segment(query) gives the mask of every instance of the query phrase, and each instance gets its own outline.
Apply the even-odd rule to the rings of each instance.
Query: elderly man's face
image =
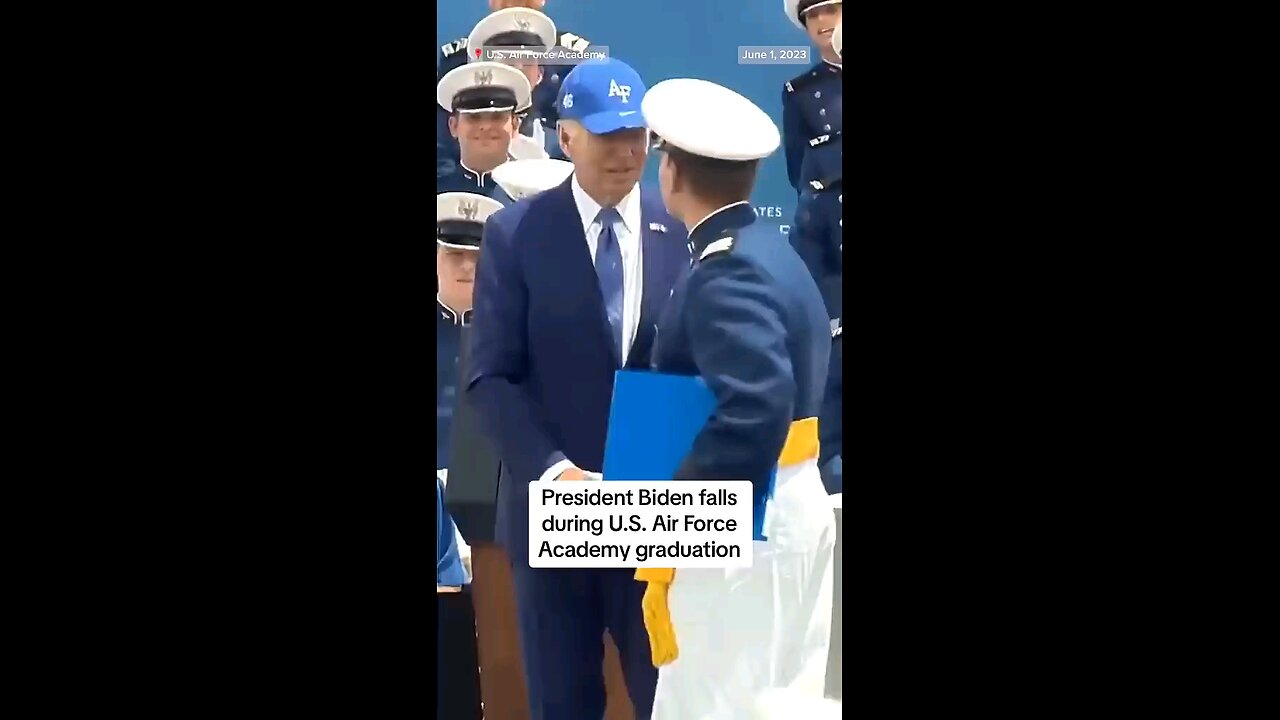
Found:
[[[812,42],[821,50],[831,51],[831,36],[837,26],[842,22],[842,2],[815,8],[805,13],[805,29]]]
[[[514,7],[532,9],[541,11],[545,4],[546,0],[489,0],[489,5],[491,12]]]
[[[561,141],[566,154],[574,164],[574,171],[583,187],[599,202],[606,197],[610,204],[615,204],[628,194],[640,179],[645,164],[648,140],[648,131],[642,128],[626,129],[603,135],[594,135],[579,126],[570,131],[561,130]]]

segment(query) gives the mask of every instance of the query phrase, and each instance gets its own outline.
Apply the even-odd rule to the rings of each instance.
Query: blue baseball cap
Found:
[[[611,58],[593,60],[577,65],[562,82],[557,98],[559,119],[578,121],[592,134],[601,135],[624,129],[646,127],[640,104],[646,94],[646,86],[636,71],[624,62]]]

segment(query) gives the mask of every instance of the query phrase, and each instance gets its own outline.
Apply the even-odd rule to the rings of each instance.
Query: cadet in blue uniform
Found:
[[[835,176],[809,182],[802,192],[797,210],[796,221],[790,236],[792,244],[812,274],[822,294],[831,321],[833,341],[827,389],[820,418],[820,467],[824,483],[830,493],[842,493],[842,343],[840,331],[842,324],[842,177],[838,170]],[[841,52],[841,26],[837,26],[832,42],[837,53]]]
[[[808,181],[833,176],[842,165],[842,60],[831,45],[835,29],[840,25],[842,14],[842,0],[784,0],[784,8],[790,20],[805,31],[820,53],[822,59],[803,73],[785,84],[782,97],[783,109],[783,133],[789,183],[800,193]]]
[[[457,394],[457,378],[458,344],[462,326],[470,322],[473,288],[483,226],[488,217],[502,207],[500,203],[488,197],[471,193],[446,193],[437,196],[437,278],[438,288],[436,308],[437,380],[437,470],[447,469],[451,422]]]
[[[437,176],[436,192],[471,192],[491,196],[496,186],[491,177],[492,170],[512,158],[511,144],[516,122],[515,109],[529,103],[530,89],[527,79],[517,70],[501,63],[481,62],[458,68],[446,75],[437,86],[438,104],[451,114],[448,123],[449,132],[459,140],[462,154],[458,166],[451,172]]]
[[[764,542],[755,542],[750,570],[637,570],[636,578],[648,582],[644,603],[655,663],[660,665],[653,718],[747,717],[759,694],[781,689],[821,698],[824,687],[832,604],[832,562],[835,537],[834,519],[818,468],[820,407],[826,383],[831,340],[828,317],[814,280],[791,246],[758,222],[749,201],[760,161],[780,145],[779,130],[762,110],[737,92],[703,80],[679,79],[660,82],[648,92],[641,107],[660,154],[659,179],[665,205],[690,228],[692,268],[677,284],[658,324],[652,366],[658,372],[701,376],[716,398],[715,409],[675,474],[675,480],[747,479],[753,482],[757,513],[763,504]]]
[[[500,27],[507,21],[498,24],[496,31],[504,33],[500,36],[489,35],[493,16],[515,9],[541,11],[546,0],[491,0],[490,8],[498,11],[480,21],[470,34],[441,46],[437,77],[441,78],[455,68],[477,60],[471,49],[480,40],[479,45],[518,45],[532,47],[535,36],[540,43],[547,40],[542,29],[550,22],[551,36],[548,46],[581,52],[591,45],[588,40],[570,32],[558,32],[548,17],[538,12],[545,22],[527,14],[511,14],[511,21],[526,21],[530,23],[527,30]],[[562,80],[573,67],[548,65],[525,69],[532,87],[532,106],[527,112],[521,107],[520,133],[536,140],[552,158],[565,159],[557,141],[555,129],[558,114],[556,99]],[[437,172],[449,172],[459,158],[459,147],[445,129],[446,116],[438,117],[437,142]]]

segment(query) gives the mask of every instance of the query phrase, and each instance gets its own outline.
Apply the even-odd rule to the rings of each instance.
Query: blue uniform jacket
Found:
[[[676,479],[747,479],[754,482],[757,502],[765,495],[793,420],[818,417],[827,376],[830,347],[829,324],[819,292],[802,260],[774,229],[759,225],[749,203],[742,202],[719,210],[696,226],[690,238],[694,265],[677,286],[659,324],[652,367],[660,372],[701,376],[717,399],[714,414],[697,436],[690,452],[677,471]]]
[[[437,299],[436,311],[437,379],[437,412],[436,469],[444,469],[448,467],[451,425],[457,399],[457,367],[459,355],[459,342],[462,326],[470,322],[471,311],[459,314]]]
[[[572,70],[572,66],[545,66],[542,80],[533,90],[533,106],[529,113],[533,122],[541,122],[546,131],[549,140],[543,144],[552,158],[565,159],[558,143],[553,141],[558,114],[556,99],[562,79]],[[458,141],[449,134],[447,124],[449,113],[437,104],[437,174],[451,171],[460,158]],[[465,36],[441,46],[438,62],[437,83],[450,71],[465,64],[468,60],[467,36]],[[570,32],[560,32],[559,37],[559,47],[577,51],[583,51],[590,45],[589,41]],[[523,125],[521,133],[532,137],[532,132],[527,125]]]
[[[485,224],[474,294],[475,305],[466,394],[485,424],[502,460],[498,499],[496,535],[515,563],[528,562],[528,484],[565,457],[584,470],[601,470],[615,372],[622,366],[613,344],[593,262],[571,188],[572,177],[553,189],[521,200],[491,215]],[[649,368],[656,323],[678,277],[690,265],[684,225],[667,213],[656,191],[641,189],[642,305],[635,338],[624,366],[631,368]]]
[[[500,191],[490,172],[473,171],[458,163],[450,173],[438,174],[436,182],[436,194],[451,192],[465,192],[479,194],[496,199],[496,191]],[[514,159],[509,155],[508,160]]]
[[[445,487],[437,476],[437,585],[458,586],[466,584],[466,572],[460,558],[456,540],[454,523],[445,510],[443,496]]]
[[[803,74],[786,83],[782,94],[783,116],[783,137],[789,182],[799,193],[810,180],[829,177],[840,172],[842,154],[842,68],[821,60]]]

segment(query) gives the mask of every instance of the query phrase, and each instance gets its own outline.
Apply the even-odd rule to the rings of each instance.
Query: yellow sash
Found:
[[[678,649],[667,600],[669,588],[674,579],[675,570],[671,568],[637,568],[635,580],[648,583],[642,601],[643,618],[650,642],[652,662],[656,668],[674,661],[678,656]],[[778,464],[780,468],[786,467],[817,458],[819,454],[818,418],[806,418],[792,422]]]

